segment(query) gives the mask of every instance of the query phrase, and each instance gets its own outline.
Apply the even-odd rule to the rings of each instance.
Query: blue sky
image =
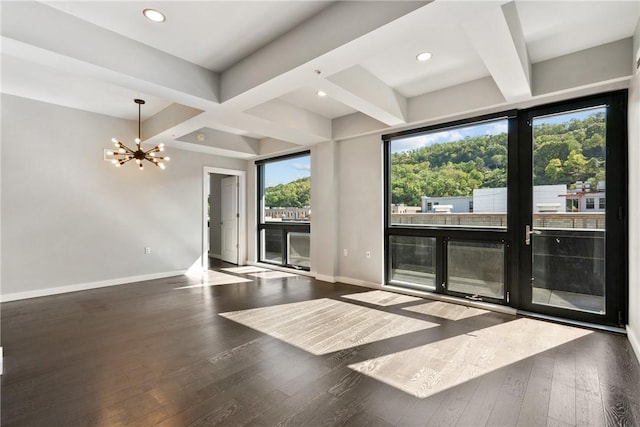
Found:
[[[598,113],[606,113],[606,107],[598,107],[598,108],[583,110],[575,112],[562,114],[553,115],[534,119],[534,125],[547,124],[557,124],[570,121],[574,119],[581,120],[591,115],[594,115]]]
[[[310,156],[303,156],[265,164],[265,187],[271,187],[280,184],[285,184],[296,180],[302,178],[310,176]]]
[[[495,135],[507,132],[507,119],[499,120],[481,124],[476,124],[466,127],[452,128],[440,131],[398,139],[394,139],[391,144],[391,153],[404,152],[433,145],[443,143],[462,140],[468,137],[475,137],[483,135]]]
[[[507,119],[499,120],[481,124],[476,124],[466,127],[452,128],[440,131],[402,138],[394,139],[391,144],[391,152],[394,153],[409,151],[437,144],[462,140],[468,137],[475,137],[483,135],[495,135],[507,132]],[[556,124],[570,121],[574,119],[582,120],[587,116],[607,111],[605,107],[599,107],[597,108],[537,118],[533,121],[535,125],[546,124]]]

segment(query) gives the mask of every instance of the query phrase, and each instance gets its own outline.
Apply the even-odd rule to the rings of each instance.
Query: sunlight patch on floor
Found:
[[[347,295],[343,295],[342,298],[358,301],[379,306],[389,306],[422,300],[422,298],[414,297],[396,293],[388,292],[380,290],[374,290],[376,291],[371,291]]]
[[[428,301],[423,304],[402,308],[402,309],[410,312],[428,315],[455,321],[486,314],[491,312],[485,310],[462,305],[457,305],[439,301]]]
[[[198,278],[192,277],[189,283],[191,283],[184,286],[175,288],[173,289],[180,289],[201,288],[213,286],[242,283],[252,282],[252,280],[231,275],[215,271],[208,271],[201,274],[198,281]]]
[[[415,396],[419,398],[425,398],[483,375],[564,344],[592,333],[587,330],[525,318],[521,318],[513,321],[463,334],[428,344],[350,365],[349,368]]]
[[[298,277],[298,275],[292,273],[276,271],[263,271],[265,272],[261,272],[251,273],[247,275],[261,279],[275,279],[279,278]]]
[[[262,267],[252,266],[243,266],[239,267],[223,268],[220,270],[232,273],[241,274],[264,272],[270,271],[270,270]]]
[[[279,339],[315,355],[321,355],[406,334],[439,326],[438,324],[385,312],[327,298],[224,313],[219,315]]]

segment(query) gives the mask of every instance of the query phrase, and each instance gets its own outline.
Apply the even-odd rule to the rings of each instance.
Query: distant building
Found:
[[[565,196],[566,202],[565,200],[566,211],[571,212],[605,212],[606,208],[606,192],[605,181],[599,181],[595,190],[593,192],[589,182],[576,181],[575,189],[568,191]]]
[[[596,212],[604,212],[606,204],[605,195],[605,185],[604,181],[599,182],[596,190],[592,192],[588,182],[583,183],[579,180],[575,185],[575,189],[567,190],[567,185],[563,184],[533,186],[533,207],[534,213]],[[429,213],[433,214],[452,213],[507,213],[507,187],[491,188],[473,189],[473,196],[441,197],[434,197],[422,196],[421,201],[421,207],[406,206],[402,204],[398,205],[392,205],[392,213],[406,214],[417,213]]]
[[[310,220],[311,211],[310,207],[297,208],[289,207],[266,207],[264,211],[264,217],[265,222],[292,221],[305,221],[305,222]]]
[[[421,202],[421,212],[426,213],[466,213],[473,212],[474,206],[474,202],[472,196],[442,197],[429,197],[423,196]]]
[[[418,213],[422,210],[421,209],[420,207],[411,206],[407,206],[403,204],[397,204],[399,205],[392,204],[391,208],[391,212],[394,213],[398,213],[403,214],[408,213],[412,214],[413,213]]]
[[[566,212],[566,205],[564,197],[567,195],[567,186],[563,184],[557,185],[546,185],[534,186],[533,197],[533,201],[534,213],[551,213]],[[501,187],[499,188],[479,189],[473,190],[474,213],[503,213],[507,212],[507,187]]]

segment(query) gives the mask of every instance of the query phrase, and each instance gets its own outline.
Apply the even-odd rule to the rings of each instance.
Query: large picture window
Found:
[[[516,110],[383,136],[385,151],[385,233],[386,284],[513,306],[527,312],[617,326],[624,324],[626,285],[625,279],[626,259],[626,90],[520,110]]]
[[[508,119],[503,119],[438,130],[395,138],[390,141],[391,195],[391,224],[412,226],[477,227],[507,228],[507,175],[508,153],[507,141]]]
[[[258,182],[258,225],[259,261],[289,267],[309,270],[310,266],[311,173],[310,168],[310,155],[308,151],[304,153],[257,162]]]

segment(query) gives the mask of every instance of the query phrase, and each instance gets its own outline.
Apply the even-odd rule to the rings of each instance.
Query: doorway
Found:
[[[212,262],[217,263],[221,261],[237,265],[244,265],[246,261],[246,241],[245,225],[246,221],[244,212],[245,186],[245,172],[241,171],[216,168],[205,167],[203,174],[203,198],[202,265],[203,271],[207,270]]]
[[[564,103],[528,110],[520,123],[521,154],[519,168],[519,178],[521,201],[519,233],[522,262],[520,270],[520,307],[527,311],[588,322],[621,325],[625,322],[625,301],[626,281],[624,277],[626,242],[626,186],[624,160],[626,149],[625,96],[603,95],[568,103]]]

